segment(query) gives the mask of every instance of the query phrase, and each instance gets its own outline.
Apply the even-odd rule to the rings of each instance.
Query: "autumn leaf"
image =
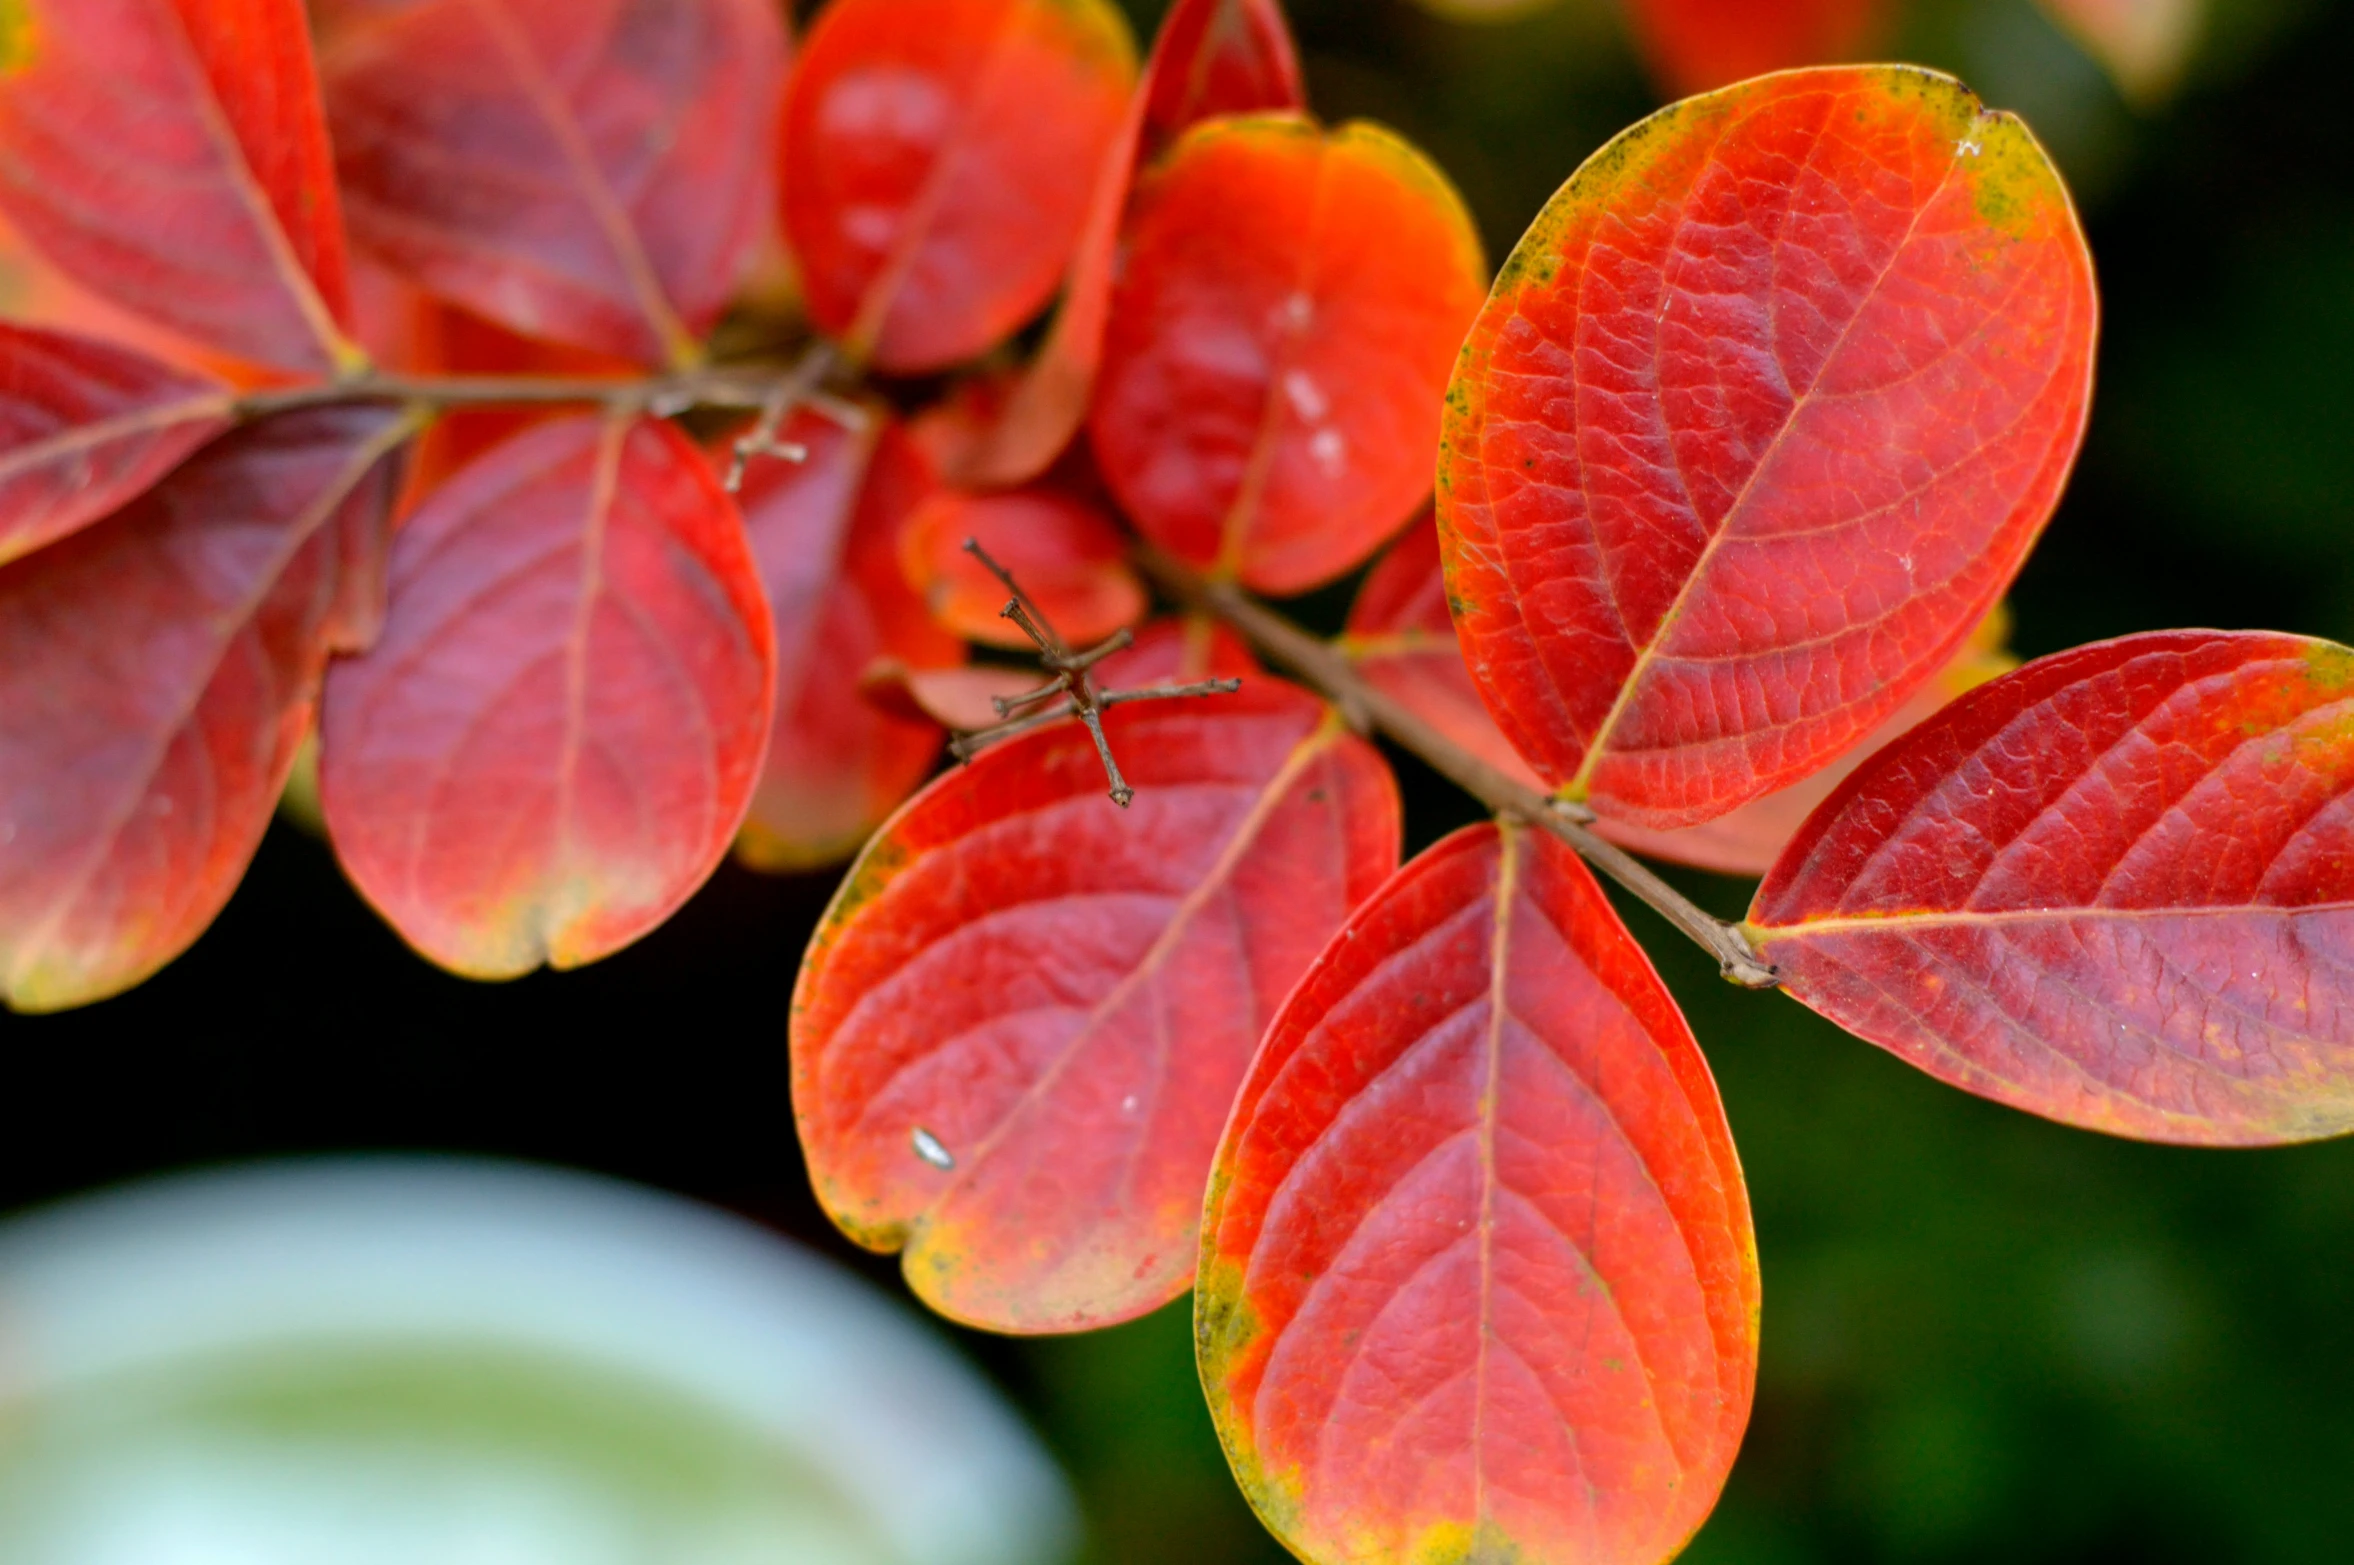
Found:
[[[1103,155],[1054,323],[1035,359],[1004,395],[1002,407],[945,464],[958,484],[975,489],[1015,487],[1045,472],[1081,428],[1103,352],[1121,223],[1139,166],[1182,132],[1205,118],[1305,107],[1305,92],[1289,27],[1276,0],[1177,0],[1168,10],[1118,135]]]
[[[1363,1565],[1519,1560],[1655,1565],[1674,1556],[1714,1505],[1746,1426],[1756,1368],[1759,1277],[1742,1175],[1708,1069],[1672,999],[1576,855],[1543,831],[1482,825],[1455,833],[1406,866],[1357,912],[1293,991],[1252,1065],[1220,1147],[1205,1220],[1196,1327],[1204,1386],[1241,1485],[1271,1529],[1306,1560]]]
[[[690,363],[743,275],[773,181],[772,121],[787,54],[780,12],[769,0],[422,0],[340,28],[323,71],[353,235],[364,247],[432,291],[516,331],[653,365]]]
[[[1954,657],[2000,596],[2051,512],[2081,439],[2089,397],[2096,308],[2089,257],[2063,185],[2026,129],[1946,78],[1905,66],[1789,71],[1668,108],[1601,150],[1554,198],[1505,267],[1451,387],[1438,507],[1456,621],[1473,675],[1516,748],[1561,794],[1622,822],[1661,830],[1693,825],[1796,782],[1862,741]]]
[[[365,361],[351,341],[345,239],[301,0],[14,0],[0,77],[0,205],[26,240],[85,289],[209,345],[283,370],[350,371]]]
[[[542,424],[491,452],[430,498],[398,535],[391,560],[391,605],[382,640],[365,656],[339,662],[328,681],[321,719],[321,798],[336,853],[358,889],[420,953],[467,977],[500,978],[594,961],[640,937],[672,914],[720,863],[748,806],[765,747],[775,674],[775,647],[757,572],[738,515],[701,452],[668,424],[590,414]]]
[[[1365,561],[1427,498],[1440,395],[1487,272],[1468,214],[1442,174],[1392,132],[1360,122],[1329,133],[1296,114],[1210,120],[1187,133],[1137,186],[1089,425],[1104,479],[1141,533],[1175,556],[1268,593],[1301,592]]]
[[[311,718],[329,652],[357,650],[372,636],[381,610],[383,550],[398,470],[392,454],[415,430],[409,417],[380,407],[284,413],[221,438],[122,511],[0,571],[0,998],[18,1010],[53,1010],[92,1002],[133,986],[185,950],[225,905],[261,840]]]
[[[1794,997],[1942,1080],[2063,1122],[2152,1140],[2260,1145],[2354,1130],[2354,653],[2326,642],[2276,634],[2173,631],[2126,637],[2047,657],[1978,689],[1873,758],[1812,818],[1760,889],[1747,927]]]
[[[1397,862],[1399,821],[1396,787],[1379,755],[1303,692],[1251,675],[1240,692],[1201,702],[1116,706],[1104,726],[1136,795],[1126,811],[1106,801],[1103,770],[1084,728],[1071,721],[1000,744],[920,793],[866,846],[813,939],[793,1000],[794,1107],[817,1193],[838,1224],[870,1249],[903,1250],[908,1282],[931,1307],[967,1323],[1021,1333],[1086,1329],[1141,1315],[1181,1294],[1192,1279],[1203,1182],[1236,1085],[1269,1018],[1318,948]]]
[[[783,223],[815,324],[856,359],[893,374],[936,371],[973,358],[1007,337],[1048,304],[1085,221],[1102,148],[1115,134],[1136,73],[1133,43],[1121,14],[1104,0],[834,0],[817,18],[788,89],[783,124]]]
[[[1070,645],[1084,647],[1138,621],[1148,606],[1145,591],[1126,561],[1127,541],[1110,515],[1089,497],[1045,482],[1027,488],[982,494],[943,489],[909,517],[898,544],[902,572],[938,623],[965,639],[1005,648],[1028,648],[1030,641],[1001,611],[1009,600],[1004,584],[963,546],[971,539],[1014,576],[1026,594]]]
[[[198,446],[228,427],[232,399],[227,386],[108,343],[0,322],[0,567],[108,514],[147,490]]]

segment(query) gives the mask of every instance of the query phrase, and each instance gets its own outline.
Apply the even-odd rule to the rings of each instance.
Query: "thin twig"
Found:
[[[652,377],[470,375],[420,376],[372,372],[344,380],[250,391],[233,401],[231,413],[241,421],[306,409],[366,403],[408,404],[439,411],[501,407],[597,406],[620,411],[648,411],[666,415],[694,408],[762,411],[774,403],[780,388],[798,387],[800,400],[846,427],[862,427],[867,416],[855,404],[821,391],[819,384],[832,365],[830,346],[788,366],[745,364],[708,366]],[[822,358],[825,366],[811,379],[811,361]]]
[[[1106,737],[1097,705],[1091,703],[1080,707],[1079,714],[1092,738],[1102,764],[1110,781],[1110,797],[1116,805],[1124,809],[1133,801],[1134,791],[1121,774]]]
[[[993,706],[1004,722],[957,738],[949,748],[962,762],[989,745],[1076,713],[1088,730],[1108,780],[1110,797],[1121,809],[1129,806],[1136,792],[1120,771],[1101,719],[1103,709],[1130,702],[1227,693],[1240,689],[1239,679],[1212,679],[1180,686],[1166,684],[1127,691],[1104,691],[1096,685],[1092,670],[1107,657],[1134,644],[1132,631],[1123,628],[1087,651],[1073,653],[1037,602],[1029,597],[1011,571],[994,559],[976,539],[968,537],[962,546],[1012,594],[1000,615],[1021,628],[1037,649],[1040,665],[1055,677],[1034,690],[1011,698],[992,697]],[[1048,711],[1028,716],[1014,716],[1020,709],[1060,692],[1065,698]]]
[[[950,752],[961,762],[967,762],[983,749],[1062,720],[1076,710],[1075,705],[1067,699],[1045,711],[1013,719],[959,736],[949,744]]]
[[[1107,692],[1100,697],[1098,705],[1106,708],[1126,703],[1235,693],[1241,688],[1241,679],[1233,677],[1209,679],[1182,685],[1162,685]]]
[[[784,422],[796,407],[807,402],[834,368],[838,360],[832,346],[821,338],[813,341],[790,372],[776,383],[764,400],[753,428],[734,443],[732,462],[723,483],[729,493],[738,493],[752,459],[769,455],[797,465],[808,459],[808,447],[778,438]]]
[[[1136,563],[1170,596],[1186,606],[1213,614],[1241,634],[1270,660],[1294,672],[1343,709],[1363,712],[1375,727],[1495,811],[1543,827],[1717,958],[1724,978],[1745,988],[1778,987],[1779,972],[1761,959],[1738,928],[1704,911],[1631,855],[1586,828],[1593,815],[1581,805],[1547,798],[1452,741],[1411,711],[1362,679],[1346,656],[1228,583],[1211,581],[1154,548],[1138,546]]]
[[[968,536],[961,546],[971,555],[1007,589],[1013,599],[1000,614],[1022,628],[1047,658],[1048,666],[1061,670],[1061,660],[1070,657],[1069,649],[1044,612],[1028,595],[1007,567],[995,560],[976,538]]]
[[[1023,708],[1062,692],[1068,691],[1071,686],[1070,676],[1066,672],[1026,693],[1011,697],[992,696],[992,707],[1001,719],[1011,716]]]

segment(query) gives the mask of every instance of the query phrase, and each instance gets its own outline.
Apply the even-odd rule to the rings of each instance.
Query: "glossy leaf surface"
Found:
[[[899,428],[880,424],[855,434],[807,410],[795,416],[785,433],[811,453],[805,463],[760,462],[750,468],[740,501],[773,616],[778,657],[777,690],[769,749],[737,852],[761,869],[803,869],[847,858],[931,771],[944,739],[937,722],[872,700],[864,683],[879,661],[907,675],[955,668],[965,660],[963,644],[934,624],[900,574],[896,540],[911,510],[936,489],[935,475]]]
[[[389,454],[410,431],[402,417],[378,407],[285,414],[222,438],[122,511],[0,571],[0,999],[21,1010],[53,1010],[98,1000],[136,984],[186,948],[226,903],[261,839],[311,717],[328,653],[362,646],[378,619],[383,542],[396,475]]]
[[[1887,0],[1628,0],[1627,11],[1640,47],[1653,73],[1673,96],[1699,93],[1770,72],[1852,59],[1877,33],[1890,8]]]
[[[230,395],[223,385],[100,341],[0,323],[0,566],[100,518],[142,493],[203,442],[227,427]]]
[[[2081,438],[2089,396],[2096,309],[2089,255],[2059,177],[2017,119],[1989,112],[1953,80],[1904,66],[1786,72],[1665,109],[1604,148],[1557,194],[1507,264],[1451,387],[1438,505],[1458,626],[1473,674],[1516,747],[1567,796],[1631,824],[1663,829],[1698,823],[1798,780],[1864,739],[1952,657],[2000,596],[2051,511]]]
[[[91,292],[242,357],[290,370],[350,368],[360,357],[345,335],[349,307],[343,231],[301,0],[14,0],[0,38],[0,204],[28,241]]]
[[[146,316],[136,314],[81,287],[33,247],[9,224],[4,207],[0,207],[0,319],[107,343],[185,369],[200,370],[234,386],[250,387],[280,378],[278,373],[211,348]]]
[[[1238,1097],[1211,1182],[1196,1321],[1203,1380],[1237,1476],[1263,1518],[1304,1559],[1403,1565],[1505,1560],[1585,1565],[1654,1565],[1673,1556],[1713,1506],[1747,1424],[1756,1368],[1759,1280],[1743,1179],[1710,1073],[1673,1001],[1583,865],[1547,833],[1482,825],[1446,838],[1390,880],[1317,960],[1276,1019]]]
[[[434,495],[401,529],[391,559],[391,605],[383,637],[365,657],[340,662],[329,677],[321,724],[321,798],[338,857],[361,892],[425,956],[468,977],[511,978],[544,963],[569,968],[609,954],[660,924],[717,866],[744,814],[765,746],[776,659],[766,605],[737,513],[700,452],[667,424],[580,416],[539,426],[492,452]]]
[[[772,183],[772,120],[786,55],[782,18],[769,0],[426,0],[343,31],[324,71],[353,233],[363,245],[439,294],[518,331],[653,364],[686,362],[729,298],[749,254]]]
[[[1137,186],[1089,424],[1105,480],[1142,533],[1181,558],[1273,593],[1299,592],[1364,561],[1427,498],[1440,395],[1487,275],[1477,239],[1460,199],[1428,160],[1388,131],[1357,123],[1327,134],[1305,118],[1270,115],[1208,122],[1187,134]]]
[[[962,1321],[1006,1331],[1078,1330],[1134,1317],[1178,1297],[1193,1277],[1202,1187],[1237,1082],[1284,993],[1355,904],[1396,865],[1400,825],[1396,787],[1380,757],[1302,691],[1255,676],[1234,696],[1114,707],[1104,723],[1136,798],[1118,810],[1085,729],[1070,721],[999,745],[921,792],[864,850],[814,938],[794,996],[793,1100],[818,1195],[845,1232],[872,1249],[903,1250],[908,1282],[931,1307]]]
[[[1068,644],[1081,649],[1138,620],[1148,605],[1145,591],[1126,562],[1127,540],[1101,507],[1079,495],[1041,484],[1030,488],[978,495],[945,490],[925,503],[909,520],[900,538],[900,566],[938,623],[965,638],[1005,648],[1026,649],[1033,645],[1019,627],[1001,615],[1010,593],[963,545],[972,538],[1012,575]]]
[[[859,679],[860,694],[890,714],[923,721],[952,730],[971,731],[995,726],[1001,719],[993,702],[1026,694],[1040,683],[1041,676],[1033,670],[987,665],[917,671],[887,657],[870,663]]]
[[[1135,77],[1134,46],[1122,17],[1104,0],[835,0],[819,14],[787,92],[783,134],[783,222],[814,322],[856,357],[889,372],[935,371],[978,356],[1047,305],[1081,231],[1105,145],[1114,138]]]
[[[2325,642],[2265,633],[2182,631],[2128,637],[2048,657],[1975,691],[1871,760],[1813,818],[1757,894],[1750,931],[1796,998],[1942,1080],[2071,1124],[2157,1140],[2236,1145],[2302,1139],[2354,1130],[2354,652]]]
[[[1462,655],[1448,610],[1436,533],[1418,522],[1379,561],[1360,590],[1339,646],[1365,679],[1480,758],[1535,789],[1545,786],[1505,738],[1483,703]],[[1760,876],[1768,870],[1814,808],[1867,756],[1934,713],[1953,698],[2017,665],[2003,649],[2009,618],[1999,607],[1975,632],[1960,654],[1873,734],[1813,775],[1698,825],[1660,831],[1605,818],[1595,824],[1600,835],[1641,853],[1731,875]]]
[[[1276,0],[1178,0],[1168,11],[1118,136],[1103,155],[1082,231],[1065,278],[1062,302],[1046,341],[992,423],[954,464],[953,475],[970,488],[1011,487],[1043,473],[1081,428],[1103,349],[1121,223],[1139,162],[1202,118],[1305,107],[1305,92],[1287,22]]]
[[[1814,810],[1859,766],[1883,747],[1936,714],[1957,697],[2017,666],[2017,659],[2004,650],[2009,615],[1998,606],[1956,657],[1868,737],[1821,769],[1799,781],[1701,824],[1663,831],[1600,818],[1595,829],[1610,840],[1641,853],[1731,875],[1757,878],[1768,872]]]
[[[1336,644],[1366,681],[1436,727],[1449,740],[1529,786],[1541,790],[1545,786],[1505,738],[1485,708],[1460,651],[1447,602],[1436,530],[1427,516],[1412,523],[1369,572],[1352,605],[1344,634]]]

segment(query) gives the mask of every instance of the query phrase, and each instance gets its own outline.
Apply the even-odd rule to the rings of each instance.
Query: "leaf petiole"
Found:
[[[1357,714],[1499,814],[1508,815],[1550,832],[1716,958],[1724,978],[1740,987],[1758,989],[1779,987],[1779,973],[1761,958],[1737,926],[1708,914],[1628,853],[1587,829],[1592,813],[1575,804],[1551,799],[1496,769],[1363,679],[1344,655],[1228,582],[1213,580],[1151,546],[1139,544],[1134,555],[1138,567],[1178,603],[1222,620],[1272,661],[1299,676],[1346,713]]]

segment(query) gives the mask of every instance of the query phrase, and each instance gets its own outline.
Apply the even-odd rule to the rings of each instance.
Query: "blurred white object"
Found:
[[[927,1329],[859,1280],[763,1231],[687,1202],[588,1177],[469,1160],[384,1159],[302,1163],[175,1179],[79,1200],[0,1226],[0,1560],[9,1565],[1057,1565],[1077,1532],[1069,1494],[1047,1456],[995,1394]]]

